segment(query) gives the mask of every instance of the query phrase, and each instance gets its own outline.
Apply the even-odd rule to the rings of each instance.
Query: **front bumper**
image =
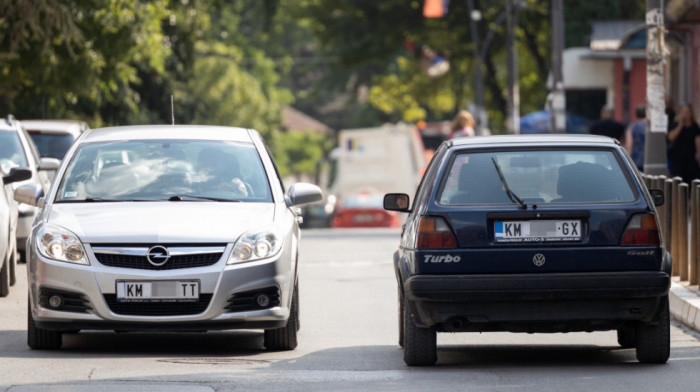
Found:
[[[456,326],[465,325],[484,324],[484,329],[502,327],[509,323],[524,325],[530,323],[530,327],[539,323],[552,325],[562,323],[558,331],[582,329],[580,330],[610,329],[610,325],[632,321],[650,322],[655,318],[658,300],[669,293],[670,276],[663,271],[635,272],[521,274],[503,275],[414,275],[403,283],[404,296],[408,299],[409,306],[416,316],[415,321],[422,326],[431,326],[443,323],[452,323]]]
[[[195,331],[221,329],[266,329],[283,327],[287,322],[290,312],[291,299],[295,276],[287,253],[281,252],[277,257],[260,261],[230,265],[225,264],[232,248],[229,244],[220,260],[211,266],[194,268],[154,271],[109,267],[102,265],[90,256],[91,265],[87,266],[54,261],[44,258],[35,249],[31,249],[28,278],[32,316],[38,328],[56,330],[69,330],[92,329],[117,330]],[[115,296],[117,280],[198,280],[200,284],[200,299],[205,297],[210,301],[194,314],[160,316],[156,315],[136,315],[110,308],[109,300]],[[248,309],[241,311],[232,311],[226,309],[233,294],[271,288],[279,288],[279,305],[263,309]],[[70,298],[78,298],[84,301],[86,309],[77,311],[54,310],[41,301],[41,290],[68,293]],[[92,254],[88,247],[87,253]]]

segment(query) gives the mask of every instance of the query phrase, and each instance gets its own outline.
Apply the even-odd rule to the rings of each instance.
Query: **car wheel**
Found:
[[[403,319],[404,307],[403,300],[401,292],[401,288],[399,286],[398,293],[398,310],[399,308],[398,315],[399,337],[398,342],[399,340],[399,345],[400,347],[404,347],[404,332]]]
[[[269,350],[279,351],[288,350],[292,350],[296,348],[298,343],[297,338],[298,310],[298,289],[295,284],[290,312],[290,315],[286,326],[282,328],[272,329],[268,329],[264,331],[264,346]]]
[[[437,333],[435,327],[423,328],[417,326],[409,313],[409,308],[404,301],[403,308],[403,315],[404,355],[404,360],[407,365],[412,366],[420,366],[433,365],[437,360]]]
[[[62,332],[58,331],[54,331],[38,328],[35,324],[31,314],[31,308],[28,303],[28,312],[27,316],[28,324],[28,344],[31,349],[38,350],[52,350],[59,349],[62,344]]]
[[[9,260],[5,260],[0,271],[0,297],[5,297],[9,295],[10,285],[10,275]]]
[[[636,356],[640,363],[656,363],[658,364],[667,362],[670,355],[670,326],[669,303],[668,297],[664,297],[661,301],[660,306],[661,308],[658,323],[654,324],[641,324],[637,326],[636,333]]]
[[[623,348],[634,348],[636,345],[636,329],[633,327],[622,327],[617,330],[617,338],[619,345]]]

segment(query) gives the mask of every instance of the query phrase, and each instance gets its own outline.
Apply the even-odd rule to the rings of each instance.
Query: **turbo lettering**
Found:
[[[461,257],[459,256],[445,255],[443,256],[425,255],[424,259],[424,263],[457,263],[461,261]]]

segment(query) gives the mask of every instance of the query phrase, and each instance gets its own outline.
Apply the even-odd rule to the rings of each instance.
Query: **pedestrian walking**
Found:
[[[670,130],[667,136],[668,146],[668,156],[670,164],[670,171],[673,176],[680,176],[684,182],[689,184],[695,179],[700,178],[700,129],[690,104],[683,104],[677,112],[675,119],[675,123],[672,130]]]
[[[475,136],[474,125],[475,127],[475,122],[472,115],[469,111],[465,110],[461,110],[455,117],[452,122],[451,129],[450,139],[460,137],[466,137]]]
[[[636,116],[637,120],[630,124],[626,131],[624,139],[625,141],[625,148],[632,158],[639,171],[643,172],[644,152],[644,148],[646,132],[646,109],[645,105],[639,105],[636,109]]]
[[[590,134],[606,136],[623,142],[625,134],[625,129],[624,125],[614,120],[614,109],[609,106],[604,106],[601,110],[600,117],[602,118],[592,124],[589,130]]]

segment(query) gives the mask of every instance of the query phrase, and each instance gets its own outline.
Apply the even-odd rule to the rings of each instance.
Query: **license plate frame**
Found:
[[[494,221],[494,240],[498,243],[518,243],[541,242],[579,242],[583,238],[582,221],[575,219],[560,219],[554,220],[550,219],[548,220],[500,220]]]
[[[115,291],[117,302],[198,302],[201,288],[201,281],[196,279],[184,279],[180,280],[119,280],[115,281]]]

